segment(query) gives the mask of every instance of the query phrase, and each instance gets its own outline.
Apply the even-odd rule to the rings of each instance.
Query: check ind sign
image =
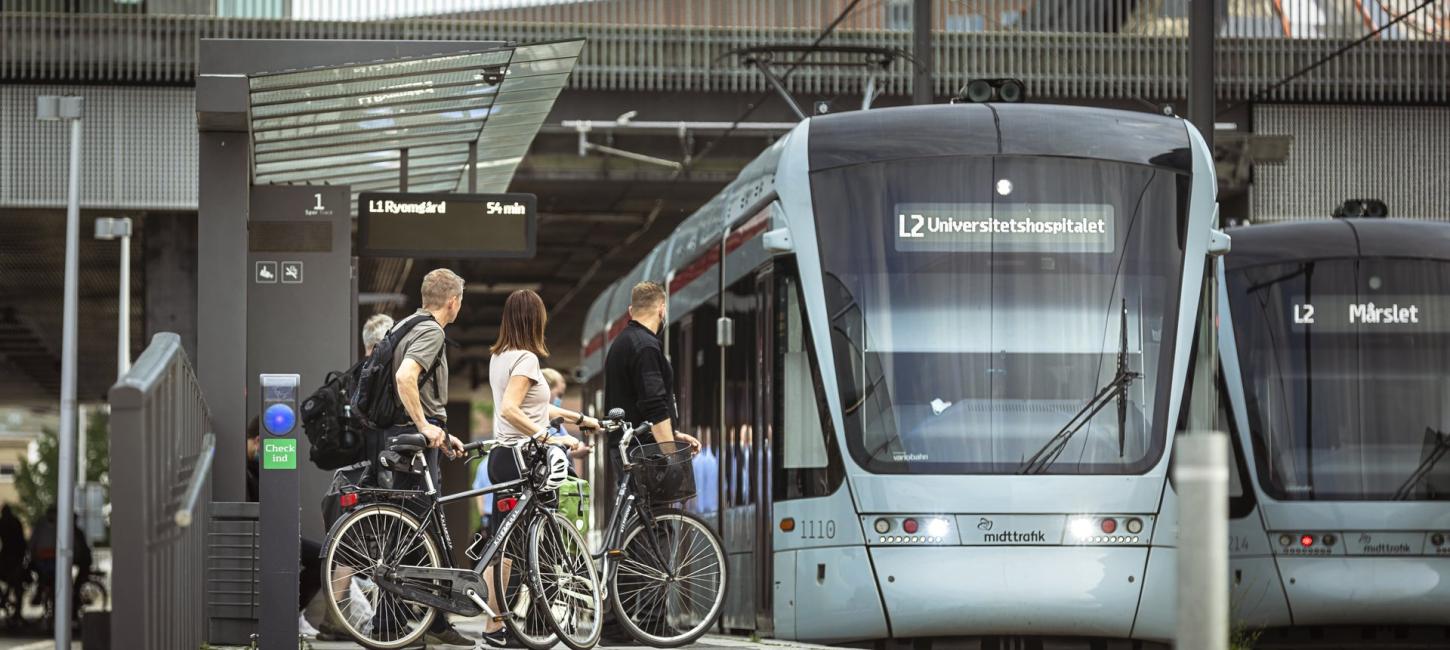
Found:
[[[262,468],[266,470],[297,469],[297,440],[292,438],[264,438],[261,453]]]

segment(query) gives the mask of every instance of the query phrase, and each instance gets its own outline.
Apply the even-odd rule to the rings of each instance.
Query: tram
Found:
[[[1239,629],[1264,630],[1264,643],[1343,638],[1360,648],[1381,640],[1403,648],[1419,639],[1425,648],[1450,646],[1450,461],[1441,461],[1450,451],[1450,224],[1392,219],[1336,219],[1232,229],[1233,252],[1218,261],[1223,400],[1235,438],[1236,473],[1230,507],[1232,612]]]
[[[1095,108],[991,103],[886,108],[809,118],[776,142],[591,306],[582,340],[585,404],[605,411],[602,366],[609,343],[626,325],[630,287],[642,280],[661,282],[670,294],[665,347],[675,369],[680,429],[705,444],[694,464],[700,494],[687,505],[717,524],[728,549],[731,581],[722,627],[777,637],[830,643],[956,637],[995,646],[1003,639],[1069,637],[1097,647],[1169,642],[1173,628],[1176,504],[1166,476],[1211,251],[1225,241],[1214,234],[1216,188],[1211,157],[1197,131],[1178,118]]]

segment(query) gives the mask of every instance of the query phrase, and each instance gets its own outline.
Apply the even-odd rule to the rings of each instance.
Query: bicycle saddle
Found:
[[[410,453],[415,453],[424,450],[428,445],[426,437],[420,433],[409,433],[389,437],[387,442],[389,450],[397,452]]]

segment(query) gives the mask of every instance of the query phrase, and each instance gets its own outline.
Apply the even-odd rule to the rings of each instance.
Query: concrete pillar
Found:
[[[193,213],[154,213],[146,215],[142,221],[144,292],[143,298],[145,321],[144,341],[150,341],[155,334],[164,331],[178,334],[188,357],[194,364],[196,360],[197,316],[197,216]]]

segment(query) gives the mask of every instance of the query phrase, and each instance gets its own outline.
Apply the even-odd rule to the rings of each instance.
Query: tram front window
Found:
[[[942,158],[864,164],[813,172],[812,187],[835,364],[849,449],[860,466],[877,473],[1027,473],[1120,474],[1145,472],[1162,454],[1168,382],[1158,377],[1171,366],[1182,258],[1179,230],[1186,217],[1187,177],[1158,168],[1078,159],[1006,156]],[[1130,375],[1093,413],[1082,412],[1107,385]],[[1079,414],[1087,423],[1071,435],[1058,435]]]
[[[1450,500],[1450,401],[1450,262],[1406,259],[1345,259],[1251,267],[1227,275],[1234,325],[1261,483],[1272,497],[1282,500]]]

